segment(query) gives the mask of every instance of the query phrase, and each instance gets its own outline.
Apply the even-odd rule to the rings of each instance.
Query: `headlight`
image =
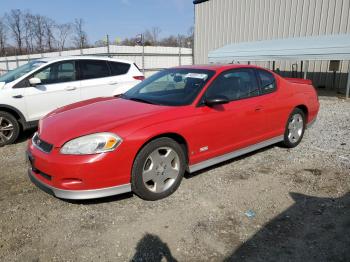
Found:
[[[80,155],[84,155],[101,153],[113,151],[122,141],[120,137],[114,134],[110,133],[98,133],[89,135],[77,138],[69,141],[64,145],[60,151],[63,154]]]

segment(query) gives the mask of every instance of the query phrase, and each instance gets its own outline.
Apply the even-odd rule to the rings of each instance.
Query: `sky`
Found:
[[[91,43],[103,39],[106,34],[110,34],[110,39],[132,37],[153,27],[159,27],[161,30],[161,37],[165,37],[171,34],[187,34],[194,21],[194,8],[192,0],[84,0],[0,0],[0,16],[12,9],[28,10],[35,14],[39,14],[47,16],[59,23],[73,22],[75,18],[82,18],[85,22],[85,29]]]

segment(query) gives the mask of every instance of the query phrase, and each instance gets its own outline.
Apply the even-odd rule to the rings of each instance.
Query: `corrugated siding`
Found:
[[[210,1],[195,5],[195,31],[194,60],[196,64],[204,64],[208,62],[208,51],[218,48],[230,43],[264,40],[282,38],[302,36],[346,33],[350,33],[350,0],[208,0]],[[315,62],[311,61],[309,65],[309,76],[313,81],[315,85],[333,87],[333,73],[328,71],[329,61],[323,61]],[[345,89],[346,79],[350,65],[348,61],[341,61],[341,71],[336,74],[336,88]],[[276,67],[290,75],[292,67],[297,68],[300,72],[301,66],[301,61],[276,61]],[[265,63],[265,67],[269,67],[269,63]]]

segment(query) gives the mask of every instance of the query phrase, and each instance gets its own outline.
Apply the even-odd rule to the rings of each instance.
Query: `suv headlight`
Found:
[[[64,144],[60,152],[63,154],[78,155],[82,155],[95,154],[113,151],[122,141],[120,137],[112,133],[97,133],[93,134],[84,136],[71,140]]]

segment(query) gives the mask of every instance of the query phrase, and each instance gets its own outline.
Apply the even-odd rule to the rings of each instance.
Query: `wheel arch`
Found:
[[[165,137],[170,138],[176,141],[180,145],[183,150],[185,154],[186,160],[186,166],[189,162],[188,144],[185,138],[181,135],[177,133],[173,132],[165,132],[167,133],[163,133],[152,136],[146,140],[138,150],[135,156],[134,160],[135,162],[135,159],[141,150],[150,142],[159,138]]]
[[[22,129],[26,129],[26,123],[24,115],[18,110],[15,108],[11,106],[7,105],[0,104],[0,111],[3,111],[8,113],[14,116],[18,121]]]
[[[306,123],[308,123],[308,119],[309,111],[306,105],[302,104],[298,105],[294,108],[297,108],[303,111],[305,115],[306,119]]]

